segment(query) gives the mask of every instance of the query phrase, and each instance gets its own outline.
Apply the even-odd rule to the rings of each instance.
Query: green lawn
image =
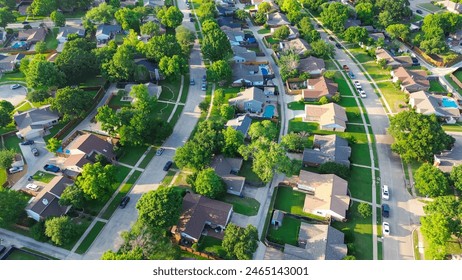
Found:
[[[269,29],[263,28],[259,30],[256,32],[259,34],[267,34],[271,33],[271,30]]]
[[[106,209],[106,210],[101,217],[104,219],[109,219],[117,208],[119,206],[120,202],[124,196],[125,197],[141,174],[141,172],[139,171],[134,171],[133,173],[124,185],[119,191],[114,199]]]
[[[252,161],[248,160],[249,161],[244,161],[240,170],[238,174],[241,176],[245,177],[247,182],[253,183],[256,184],[261,184],[262,182],[260,178],[252,171]]]
[[[303,213],[303,207],[305,199],[306,194],[305,193],[293,190],[291,187],[279,187],[275,203],[274,208],[290,213],[294,214],[298,214]]]
[[[303,123],[302,118],[295,118],[290,120],[289,121],[289,125],[288,132],[299,132],[304,131],[309,132],[313,132],[318,130],[319,126],[317,123],[313,122],[304,122]]]
[[[180,99],[181,104],[182,103],[186,103],[190,85],[189,83],[190,79],[190,75],[188,74],[187,73],[184,77],[184,83]]]
[[[4,186],[3,185],[7,180],[7,173],[5,169],[0,169],[0,186]]]
[[[1,127],[0,130],[0,135],[2,135],[8,132],[10,132],[16,130],[16,125],[15,127],[14,122],[11,122],[10,124],[5,127]]]
[[[161,185],[165,186],[169,186],[172,181],[174,176],[175,176],[176,172],[177,171],[173,171],[172,170],[168,171],[166,175],[163,180],[162,179]]]
[[[338,70],[336,66],[335,62],[333,62],[333,61],[329,59],[330,60],[325,60],[325,64],[326,70],[332,70],[336,71]]]
[[[181,254],[181,259],[184,260],[192,260],[190,259],[197,260],[209,260],[208,258],[202,257],[198,255],[196,255],[190,252],[184,251],[182,249]]]
[[[84,239],[76,250],[75,252],[79,254],[82,254],[86,252],[97,237],[103,228],[106,224],[106,223],[101,221],[97,221],[88,234]]]
[[[175,79],[162,81],[160,84],[162,87],[162,91],[159,100],[162,100],[176,102],[179,92],[181,84],[181,77],[176,77]],[[188,82],[190,81],[185,79],[187,78],[185,76],[184,83],[190,83]]]
[[[32,105],[28,102],[22,102],[19,106],[14,109],[17,111],[19,111],[24,112],[29,110],[32,109]]]
[[[461,82],[462,82],[462,70],[458,70],[454,72],[453,71],[453,75]]]
[[[352,151],[351,155],[350,160],[353,163],[362,165],[369,166],[371,165],[371,161],[370,157],[369,146],[367,143],[353,143],[355,144],[350,144]]]
[[[156,150],[153,146],[149,152],[148,152],[143,160],[139,165],[138,167],[142,168],[146,168],[146,167],[155,155],[156,151]]]
[[[238,196],[229,194],[226,194],[221,200],[221,201],[232,204],[233,206],[233,210],[234,212],[248,216],[255,216],[258,212],[260,205],[258,201],[253,198],[243,197],[242,198]]]
[[[165,121],[167,121],[174,108],[175,105],[170,103],[162,103],[158,102],[155,106],[156,107],[155,111],[158,112],[154,115],[157,117]]]
[[[18,71],[19,72],[7,73],[2,74],[1,79],[0,77],[0,82],[25,82],[25,76],[22,72]]]
[[[390,79],[390,71],[389,71],[385,69],[381,69],[376,63],[377,62],[371,62],[363,64],[363,66],[369,74],[374,81],[385,80]]]
[[[431,92],[438,93],[447,93],[447,92],[446,88],[442,86],[440,82],[437,80],[430,80],[430,87],[429,91]]]
[[[427,10],[431,12],[437,12],[442,10],[441,8],[431,3],[421,3],[423,4],[418,4],[417,7],[419,7],[425,10]]]
[[[226,252],[222,246],[222,240],[213,237],[207,236],[202,236],[199,242],[198,250],[215,254],[223,258],[226,256]]]
[[[288,103],[287,105],[289,109],[294,110],[304,110],[305,106],[305,104],[301,102],[295,101]]]
[[[340,102],[339,101],[339,105],[345,108],[348,120],[348,122],[353,123],[362,123],[362,121],[361,114],[355,99],[353,98],[342,98]]]
[[[268,232],[267,239],[271,241],[282,245],[287,244],[298,246],[298,237],[301,224],[301,221],[292,217],[284,216],[284,218],[281,226],[276,229],[274,226],[270,225]]]
[[[391,82],[378,82],[377,85],[380,89],[384,97],[388,103],[390,107],[393,112],[397,112],[401,110],[400,106],[406,106],[405,98],[406,94],[400,90],[395,88],[395,85]]]
[[[122,155],[119,159],[118,161],[129,165],[134,166],[138,161],[146,150],[148,148],[145,146],[137,146],[133,147],[124,147],[124,151]]]
[[[443,124],[442,126],[443,130],[447,131],[462,132],[462,126],[460,124],[456,123],[457,124]]]
[[[353,198],[361,199],[362,200],[372,202],[372,176],[371,169],[355,166],[351,166],[351,173],[350,177],[348,181],[348,187],[350,191]]]
[[[46,172],[41,171],[37,171],[33,176],[33,179],[37,181],[39,181],[45,183],[49,183],[56,175]]]
[[[71,250],[75,245],[82,235],[90,225],[91,223],[91,219],[78,219],[78,221],[77,222],[74,218],[73,220],[74,224],[76,224],[77,225],[76,234],[74,238],[70,240],[71,241],[67,244],[59,247],[61,247],[67,250]]]
[[[5,260],[46,260],[47,258],[34,255],[25,251],[15,249]]]
[[[359,260],[373,260],[372,247],[372,227],[371,218],[363,218],[358,212],[356,207],[360,204],[355,201],[348,211],[347,218],[347,222],[342,222],[334,221],[331,225],[342,231],[345,235],[345,244],[352,243],[354,246],[354,252],[348,252],[355,256]]]
[[[55,50],[57,47],[59,43],[59,42],[56,38],[59,31],[59,28],[56,27],[52,29],[52,32],[49,32],[46,36],[45,41],[47,50]]]
[[[21,151],[19,145],[19,143],[22,141],[17,136],[13,134],[3,139],[4,143],[4,148],[8,149],[12,149],[19,153],[21,153]]]
[[[51,138],[55,136],[64,126],[68,124],[68,122],[59,121],[58,124],[53,125],[53,126],[50,130],[49,128],[50,134],[43,137],[46,143],[50,138]],[[78,124],[77,122],[76,126]]]
[[[459,92],[462,92],[462,88],[459,87],[456,83],[449,75],[450,74],[446,75],[445,76],[446,80],[450,83],[455,90]],[[458,73],[462,74],[462,72],[458,71]],[[460,78],[456,76],[456,79],[458,79]],[[455,71],[454,74],[456,73]]]
[[[170,120],[170,124],[174,125],[172,126],[176,125],[177,122],[180,117],[182,112],[184,108],[184,105],[178,105],[175,112],[174,113],[171,119]]]
[[[349,50],[357,60],[361,63],[365,63],[370,61],[374,61],[374,59],[369,56],[362,48],[350,48]]]
[[[336,72],[334,77],[334,81],[338,84],[338,90],[342,96],[353,96],[353,95],[350,89],[346,80],[345,80],[340,72]]]
[[[112,96],[108,104],[110,107],[114,108],[125,107],[129,107],[131,106],[131,102],[127,101],[121,101],[122,95],[121,96],[117,95],[113,95],[115,96]]]

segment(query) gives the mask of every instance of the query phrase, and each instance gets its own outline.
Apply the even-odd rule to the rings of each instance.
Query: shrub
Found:
[[[319,103],[322,105],[329,103],[329,101],[327,97],[325,96],[324,96],[319,99]]]
[[[338,92],[332,97],[332,101],[335,103],[339,103],[341,100],[341,96]]]
[[[30,232],[33,238],[38,241],[43,242],[49,241],[47,240],[49,239],[45,234],[45,223],[43,222],[38,222],[30,228]]]
[[[359,214],[364,218],[370,217],[372,214],[372,209],[370,205],[367,203],[363,202],[359,204],[358,209]]]
[[[324,72],[323,76],[328,79],[333,79],[335,75],[335,71],[329,70],[325,72]]]
[[[338,163],[332,162],[328,162],[321,164],[319,167],[319,172],[322,174],[334,174],[344,179],[348,179],[350,175],[350,171],[348,167],[344,165]]]

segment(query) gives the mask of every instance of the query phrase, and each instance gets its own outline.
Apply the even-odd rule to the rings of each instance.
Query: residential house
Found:
[[[438,117],[443,118],[446,122],[450,123],[454,123],[461,120],[461,115],[458,103],[453,99],[445,96],[435,95],[431,95],[424,91],[419,91],[410,93],[409,105],[416,110],[416,112],[426,115],[435,115]]]
[[[301,57],[306,57],[307,54],[311,49],[310,45],[304,40],[300,38],[298,38],[288,41],[283,41],[279,43],[279,45],[281,52],[285,53],[286,52],[292,51],[293,52]]]
[[[325,70],[325,63],[323,59],[317,58],[312,56],[308,56],[310,57],[300,59],[299,64],[297,68],[300,73],[301,73],[305,72],[310,74],[310,76],[315,76],[322,75],[322,74]]]
[[[305,115],[303,118],[303,122],[318,122],[321,130],[337,131],[344,132],[346,129],[346,124],[348,120],[345,109],[339,105],[334,103],[329,103],[322,105],[313,105],[309,104],[305,105]]]
[[[402,67],[398,67],[398,68],[390,72],[394,83],[401,80],[401,84],[400,86],[401,90],[407,93],[410,93],[423,90],[425,91],[429,90],[430,86],[430,82],[427,78],[427,73],[423,70],[408,70]]]
[[[18,131],[16,134],[19,138],[27,139],[32,139],[46,135],[49,131],[48,130],[54,125],[58,123],[59,115],[55,112],[51,110],[51,106],[47,105],[40,108],[34,108],[30,110],[23,112],[17,111],[13,117]]]
[[[340,221],[344,221],[346,218],[346,213],[349,207],[350,202],[350,198],[348,194],[348,182],[336,175],[332,174],[319,174],[303,170],[301,170],[297,184],[298,189],[307,193],[305,199],[303,210],[305,212],[324,217],[328,217]]]
[[[395,60],[391,54],[385,49],[381,48],[377,48],[375,52],[376,57],[376,61],[378,62],[383,59],[388,63],[386,65],[391,67],[394,68],[401,66],[401,64]]]
[[[290,25],[288,26],[289,30],[289,35],[287,39],[289,40],[293,40],[294,39],[299,38],[300,34],[298,28],[294,26],[290,26]]]
[[[65,177],[61,176],[56,176],[46,185],[44,189],[39,196],[35,197],[32,201],[26,208],[26,212],[29,217],[37,221],[43,221],[50,217],[58,217],[63,215],[67,213],[71,206],[63,206],[59,205],[59,200],[64,190],[69,186],[73,184],[73,181]]]
[[[245,40],[245,33],[239,30],[227,29],[222,31],[226,34],[227,37],[230,42],[231,46],[238,46],[242,44]]]
[[[457,3],[453,1],[447,0],[443,0],[445,1],[439,1],[438,4],[440,4],[447,8],[448,11],[455,13],[461,13],[462,11],[462,5],[461,3]]]
[[[13,55],[4,55],[0,54],[0,73],[5,73],[12,72],[15,68],[15,56]]]
[[[285,244],[284,249],[282,260],[342,260],[347,255],[348,251],[346,244],[344,244],[344,233],[329,225],[317,224],[311,224],[302,222],[300,226],[298,237],[298,246],[294,246],[289,244]]]
[[[423,20],[419,20],[419,21],[412,23],[411,23],[409,28],[411,32],[412,32],[416,31],[421,30],[422,24],[423,26]]]
[[[12,56],[14,57],[13,62],[15,64],[20,65],[21,60],[24,58],[25,58],[25,54],[23,53],[19,53],[15,55]]]
[[[261,113],[264,105],[268,97],[264,93],[264,91],[260,89],[255,87],[245,89],[242,93],[241,91],[236,98],[229,99],[229,105],[236,106],[237,109],[242,112]]]
[[[258,59],[257,58],[255,51],[252,51],[245,48],[235,45],[237,46],[232,46],[233,56],[232,60],[236,63],[243,63],[250,62],[254,62]]]
[[[162,87],[160,86],[149,82],[149,83],[144,84],[146,87],[148,91],[149,96],[152,97],[156,97],[157,99],[159,98],[162,91]],[[136,102],[136,98],[133,98],[130,94],[131,91],[133,86],[137,85],[135,84],[127,84],[124,89],[126,93],[127,94],[120,99],[123,101],[128,101],[132,103]]]
[[[113,145],[107,139],[105,140],[93,134],[89,133],[84,134],[79,136],[75,139],[66,147],[64,152],[70,156],[75,155],[79,155],[83,154],[86,155],[86,158],[95,161],[94,157],[98,154],[105,156],[107,160],[111,162],[116,160]]]
[[[231,16],[232,17],[219,17],[217,20],[217,22],[220,27],[223,31],[226,30],[233,30],[238,31],[242,30],[242,25],[241,21],[235,19]]]
[[[83,166],[86,164],[92,164],[93,162],[88,159],[86,154],[73,154],[66,158],[62,165],[63,173],[67,176],[71,178],[76,178],[83,170]]]
[[[30,29],[20,30],[18,33],[17,40],[20,41],[26,41],[31,44],[37,43],[38,42],[45,41],[46,36],[48,32],[49,31],[45,28],[34,28]]]
[[[338,92],[338,87],[337,83],[333,82],[332,80],[328,79],[323,76],[318,77],[320,78],[308,79],[306,82],[306,89],[302,90],[301,98],[305,101],[319,101],[320,98],[325,97],[329,99]]]
[[[68,35],[73,34],[75,34],[80,37],[84,37],[85,35],[85,29],[83,28],[74,27],[70,26],[66,26],[64,27],[60,27],[59,30],[58,34],[56,38],[60,43],[64,43],[68,41],[67,40]]]
[[[274,29],[284,25],[286,26],[291,24],[289,20],[287,18],[285,14],[277,12],[273,13],[268,13],[267,16],[267,24],[268,26],[271,30],[271,32],[274,32]]]
[[[400,63],[401,66],[407,68],[405,67],[409,67],[413,66],[413,61],[411,57],[411,56],[404,55],[402,56],[395,56],[394,58],[396,62]]]
[[[238,131],[240,131],[244,136],[246,139],[248,136],[248,131],[252,122],[252,120],[248,114],[246,114],[230,120],[226,123],[226,127],[231,127]]]
[[[102,24],[97,27],[96,32],[96,38],[98,43],[105,43],[109,40],[114,38],[116,34],[121,33],[122,29],[120,25],[112,25]]]
[[[313,145],[312,149],[305,148],[303,154],[302,162],[304,166],[314,166],[316,167],[324,163],[329,162],[333,162],[344,165],[350,168],[350,163],[349,159],[351,155],[351,149],[348,144],[347,140],[337,135],[314,135]]]
[[[182,239],[194,242],[198,242],[200,238],[203,234],[217,238],[223,239],[224,235],[223,231],[226,227],[230,219],[233,212],[233,206],[230,204],[208,198],[197,194],[188,193],[183,197],[182,212],[177,225],[171,228],[173,233]]]
[[[259,86],[264,85],[264,79],[263,75],[260,71],[259,65],[251,65],[240,63],[232,63],[232,72],[233,72],[232,76],[233,84],[243,86]]]
[[[143,6],[147,8],[155,8],[162,5],[162,1],[148,0],[143,0]]]
[[[348,19],[346,20],[344,25],[345,29],[348,29],[350,27],[357,27],[361,26],[362,23],[361,20],[357,19]]]
[[[240,196],[243,190],[245,181],[245,177],[236,175],[242,167],[243,159],[237,158],[226,158],[222,155],[216,155],[213,160],[211,166],[215,171],[217,175],[221,177],[223,181],[226,185],[227,193]]]
[[[226,4],[222,5],[215,5],[217,11],[219,16],[231,16],[233,15],[236,8],[234,6],[230,6]]]
[[[379,41],[377,40],[381,39],[385,40],[385,36],[383,32],[373,32],[375,33],[370,33],[369,36],[375,41]]]
[[[153,80],[157,80],[157,81],[162,79],[158,68],[157,65],[154,64],[145,58],[141,58],[139,59],[135,59],[135,64],[139,66],[141,65],[142,66],[146,67],[150,75],[150,79]]]

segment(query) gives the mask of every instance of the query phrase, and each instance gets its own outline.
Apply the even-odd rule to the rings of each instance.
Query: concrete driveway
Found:
[[[27,90],[24,86],[21,86],[20,88],[13,90],[10,88],[11,84],[6,84],[4,85],[0,85],[0,100],[4,100],[8,101],[14,105],[15,106],[19,104],[21,102],[26,98]]]

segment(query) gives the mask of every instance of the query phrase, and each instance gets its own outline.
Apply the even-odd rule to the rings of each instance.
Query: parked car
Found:
[[[8,168],[10,169],[8,170],[10,174],[18,173],[19,172],[23,171],[23,167],[10,167],[12,168]]]
[[[356,80],[353,82],[356,88],[359,89],[361,88],[361,83],[360,85],[359,81]]]
[[[156,156],[158,156],[162,155],[162,154],[164,150],[164,148],[159,148],[156,152]]]
[[[120,206],[122,209],[126,207],[126,206],[130,200],[130,197],[128,196],[124,196],[126,197],[123,197],[120,203]]]
[[[335,45],[338,49],[342,49],[342,46],[338,43],[335,44]]]
[[[367,96],[364,90],[361,89],[359,90],[358,91],[361,98],[366,98]]]
[[[206,82],[206,75],[203,75],[202,80],[202,82]]]
[[[33,191],[37,191],[39,187],[36,185],[31,183],[27,185],[26,188],[27,189]]]
[[[190,22],[194,22],[194,18],[192,17],[190,17]]]
[[[332,41],[334,41],[334,38],[331,36],[329,36],[328,39]]]
[[[389,200],[389,189],[387,185],[383,185],[382,190],[382,199],[387,200]]]
[[[352,80],[353,78],[354,80],[355,76],[354,73],[351,71],[349,71],[348,74]]]
[[[34,156],[38,157],[39,156],[39,152],[37,148],[32,148],[31,151]]]
[[[195,85],[195,81],[192,77],[190,80],[190,85]]]
[[[417,9],[416,12],[418,14],[423,14],[423,12],[421,10]]]
[[[389,217],[390,209],[389,205],[387,204],[382,204],[382,215],[384,218],[388,218]]]
[[[18,89],[22,86],[19,84],[14,84],[10,86],[10,89],[14,90],[17,89]]]
[[[31,145],[35,143],[34,140],[27,140],[20,143],[22,145]]]
[[[207,84],[206,83],[202,83],[201,90],[206,91],[207,87]]]
[[[348,66],[347,65],[343,65],[343,70],[347,72],[350,70]]]
[[[382,227],[383,235],[390,235],[390,226],[388,222],[383,222]]]
[[[48,171],[56,173],[60,171],[60,168],[54,165],[50,164],[47,164],[43,167],[45,171]]]
[[[163,171],[168,171],[171,167],[173,163],[172,161],[168,161],[165,165],[163,169]]]

